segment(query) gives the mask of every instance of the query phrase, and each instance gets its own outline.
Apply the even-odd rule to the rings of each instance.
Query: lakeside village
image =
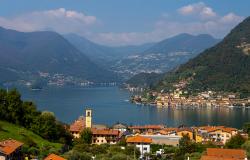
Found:
[[[149,155],[157,155],[161,156],[165,154],[163,149],[161,147],[153,153],[151,147],[151,146],[155,145],[162,146],[171,146],[178,147],[181,139],[186,136],[194,143],[206,144],[210,143],[215,146],[218,146],[215,148],[206,148],[206,152],[202,154],[200,160],[216,160],[214,159],[223,160],[247,160],[247,152],[242,149],[224,149],[225,144],[233,137],[237,135],[240,135],[246,139],[248,138],[248,134],[239,129],[223,126],[200,126],[188,127],[182,126],[177,128],[169,127],[162,125],[156,125],[128,126],[119,122],[111,127],[107,127],[106,125],[96,124],[92,122],[92,109],[86,109],[85,116],[81,116],[70,125],[68,129],[75,139],[80,138],[82,131],[87,128],[91,130],[92,138],[91,143],[95,145],[101,145],[105,144],[114,145],[119,143],[120,141],[125,140],[126,144],[130,146],[135,146],[139,151],[140,155],[140,159],[151,159]],[[0,159],[3,160],[18,159],[21,154],[23,143],[12,139],[8,139],[0,142]],[[51,154],[44,160],[65,160],[65,159],[55,154]],[[125,149],[122,146],[121,149]],[[96,159],[93,156],[92,159]],[[187,159],[189,160],[189,156]]]
[[[133,95],[131,98],[131,102],[137,104],[146,105],[150,105],[160,107],[184,107],[182,106],[189,107],[221,107],[236,108],[234,107],[242,108],[242,107],[246,108],[250,108],[250,97],[245,98],[241,98],[239,94],[229,93],[221,93],[213,91],[208,91],[199,93],[196,95],[188,95],[187,91],[183,91],[181,87],[175,86],[178,88],[171,92],[167,93],[157,92],[151,91],[153,92],[148,92],[144,94]],[[134,92],[134,91],[138,92],[143,93],[143,90],[141,89],[136,88],[132,87],[127,87],[128,90]]]

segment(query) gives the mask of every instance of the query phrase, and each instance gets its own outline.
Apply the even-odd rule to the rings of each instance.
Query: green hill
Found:
[[[250,16],[241,23],[237,26],[219,43],[213,47],[206,50],[197,57],[182,65],[175,70],[169,73],[165,76],[164,80],[160,81],[155,87],[155,89],[162,90],[162,89],[167,90],[172,89],[174,84],[178,84],[180,81],[188,83],[184,88],[192,92],[198,92],[208,90],[221,91],[234,92],[245,93],[245,95],[250,95]]]
[[[9,138],[17,140],[22,142],[26,144],[27,141],[30,141],[28,142],[29,144],[31,140],[32,141],[37,144],[38,147],[40,148],[44,146],[49,146],[53,147],[58,150],[60,150],[62,146],[62,144],[58,143],[53,143],[46,140],[31,131],[28,130],[23,127],[9,123],[4,121],[0,121],[0,140],[9,139]]]

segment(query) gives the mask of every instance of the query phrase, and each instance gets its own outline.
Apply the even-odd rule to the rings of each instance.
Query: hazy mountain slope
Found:
[[[78,49],[90,58],[94,62],[103,64],[104,63],[109,67],[106,63],[113,62],[117,60],[121,59],[128,56],[129,55],[137,53],[140,53],[149,48],[154,44],[152,43],[151,43],[135,46],[127,46],[113,47],[101,45],[93,42],[81,36],[74,34],[68,34],[63,36]]]
[[[159,83],[156,87],[158,89],[166,89],[173,88],[173,84],[175,84],[182,80],[186,81],[187,83],[186,89],[192,91],[214,90],[221,91],[228,91],[246,93],[250,93],[250,18],[247,18],[241,23],[237,26],[218,44],[213,47],[206,50],[198,56],[171,73],[168,74],[164,80]]]
[[[195,36],[187,34],[181,34],[176,36],[162,41],[154,45],[140,54],[132,55],[119,61],[113,65],[113,70],[126,74],[129,76],[144,72],[147,73],[154,72],[159,73],[163,73],[168,71],[186,62],[197,55],[205,49],[210,47],[214,45],[220,41],[208,35],[199,35]]]
[[[39,72],[47,72],[51,74],[55,74],[57,73],[69,76],[72,76],[92,81],[113,81],[115,77],[112,73],[106,71],[89,60],[89,58],[87,57],[61,36],[54,32],[50,32],[46,31],[42,32],[36,32],[26,33],[0,28],[0,68],[6,71],[6,68],[12,69],[19,74],[22,74],[22,72],[35,74]],[[5,79],[1,75],[1,79]]]

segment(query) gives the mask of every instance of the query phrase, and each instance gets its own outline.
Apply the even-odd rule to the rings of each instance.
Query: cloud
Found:
[[[188,33],[196,35],[199,34],[209,34],[215,37],[220,38],[224,37],[228,32],[240,22],[245,18],[241,16],[239,16],[232,12],[225,15],[220,15],[213,10],[213,9],[202,2],[198,3],[192,4],[177,9],[177,12],[172,15],[164,13],[160,16],[163,18],[155,22],[153,30],[149,32],[131,32],[115,33],[111,32],[105,33],[101,33],[96,35],[92,39],[100,43],[111,45],[118,45],[137,44],[141,44],[143,43],[160,41],[160,40],[174,36],[181,33]],[[171,17],[176,17],[172,20]]]
[[[71,10],[67,10],[64,8],[58,8],[60,9],[41,11],[37,11],[10,18],[8,18],[0,17],[0,25],[7,28],[14,29],[21,31],[30,31],[43,30],[49,28],[56,31],[61,33],[72,32],[82,32],[87,28],[97,22],[97,20],[95,16],[89,16],[84,14],[84,13]]]
[[[200,34],[206,33],[221,38],[225,36],[232,28],[244,19],[244,17],[237,15],[233,12],[222,15],[217,13],[209,6],[202,2],[198,3],[190,4],[177,9],[174,13],[166,13],[161,14],[159,19],[153,24],[153,28],[151,31],[143,32],[113,32],[111,27],[109,32],[98,32],[99,20],[94,16],[87,15],[82,12],[71,10],[67,10],[64,8],[42,11],[37,11],[9,18],[4,17],[0,17],[0,26],[21,31],[52,30],[63,34],[68,33],[75,33],[102,44],[115,46],[124,45],[134,45],[151,42],[159,41],[181,33]],[[105,26],[105,23],[101,24]]]
[[[200,17],[201,18],[205,19],[212,18],[216,17],[217,15],[213,10],[213,9],[207,6],[206,5],[205,3],[201,2],[197,3],[191,4],[190,5],[184,6],[178,9],[178,12],[183,15],[186,16],[192,15],[193,16],[195,15]]]

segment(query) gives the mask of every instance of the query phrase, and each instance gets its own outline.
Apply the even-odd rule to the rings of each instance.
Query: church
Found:
[[[74,138],[80,138],[80,133],[86,128],[90,128],[92,133],[92,144],[98,144],[98,145],[107,143],[110,144],[116,144],[120,137],[121,133],[119,130],[113,129],[109,129],[107,126],[103,125],[94,125],[92,121],[92,110],[90,109],[86,109],[85,112],[85,116],[81,116],[70,125],[70,129],[69,129]]]

